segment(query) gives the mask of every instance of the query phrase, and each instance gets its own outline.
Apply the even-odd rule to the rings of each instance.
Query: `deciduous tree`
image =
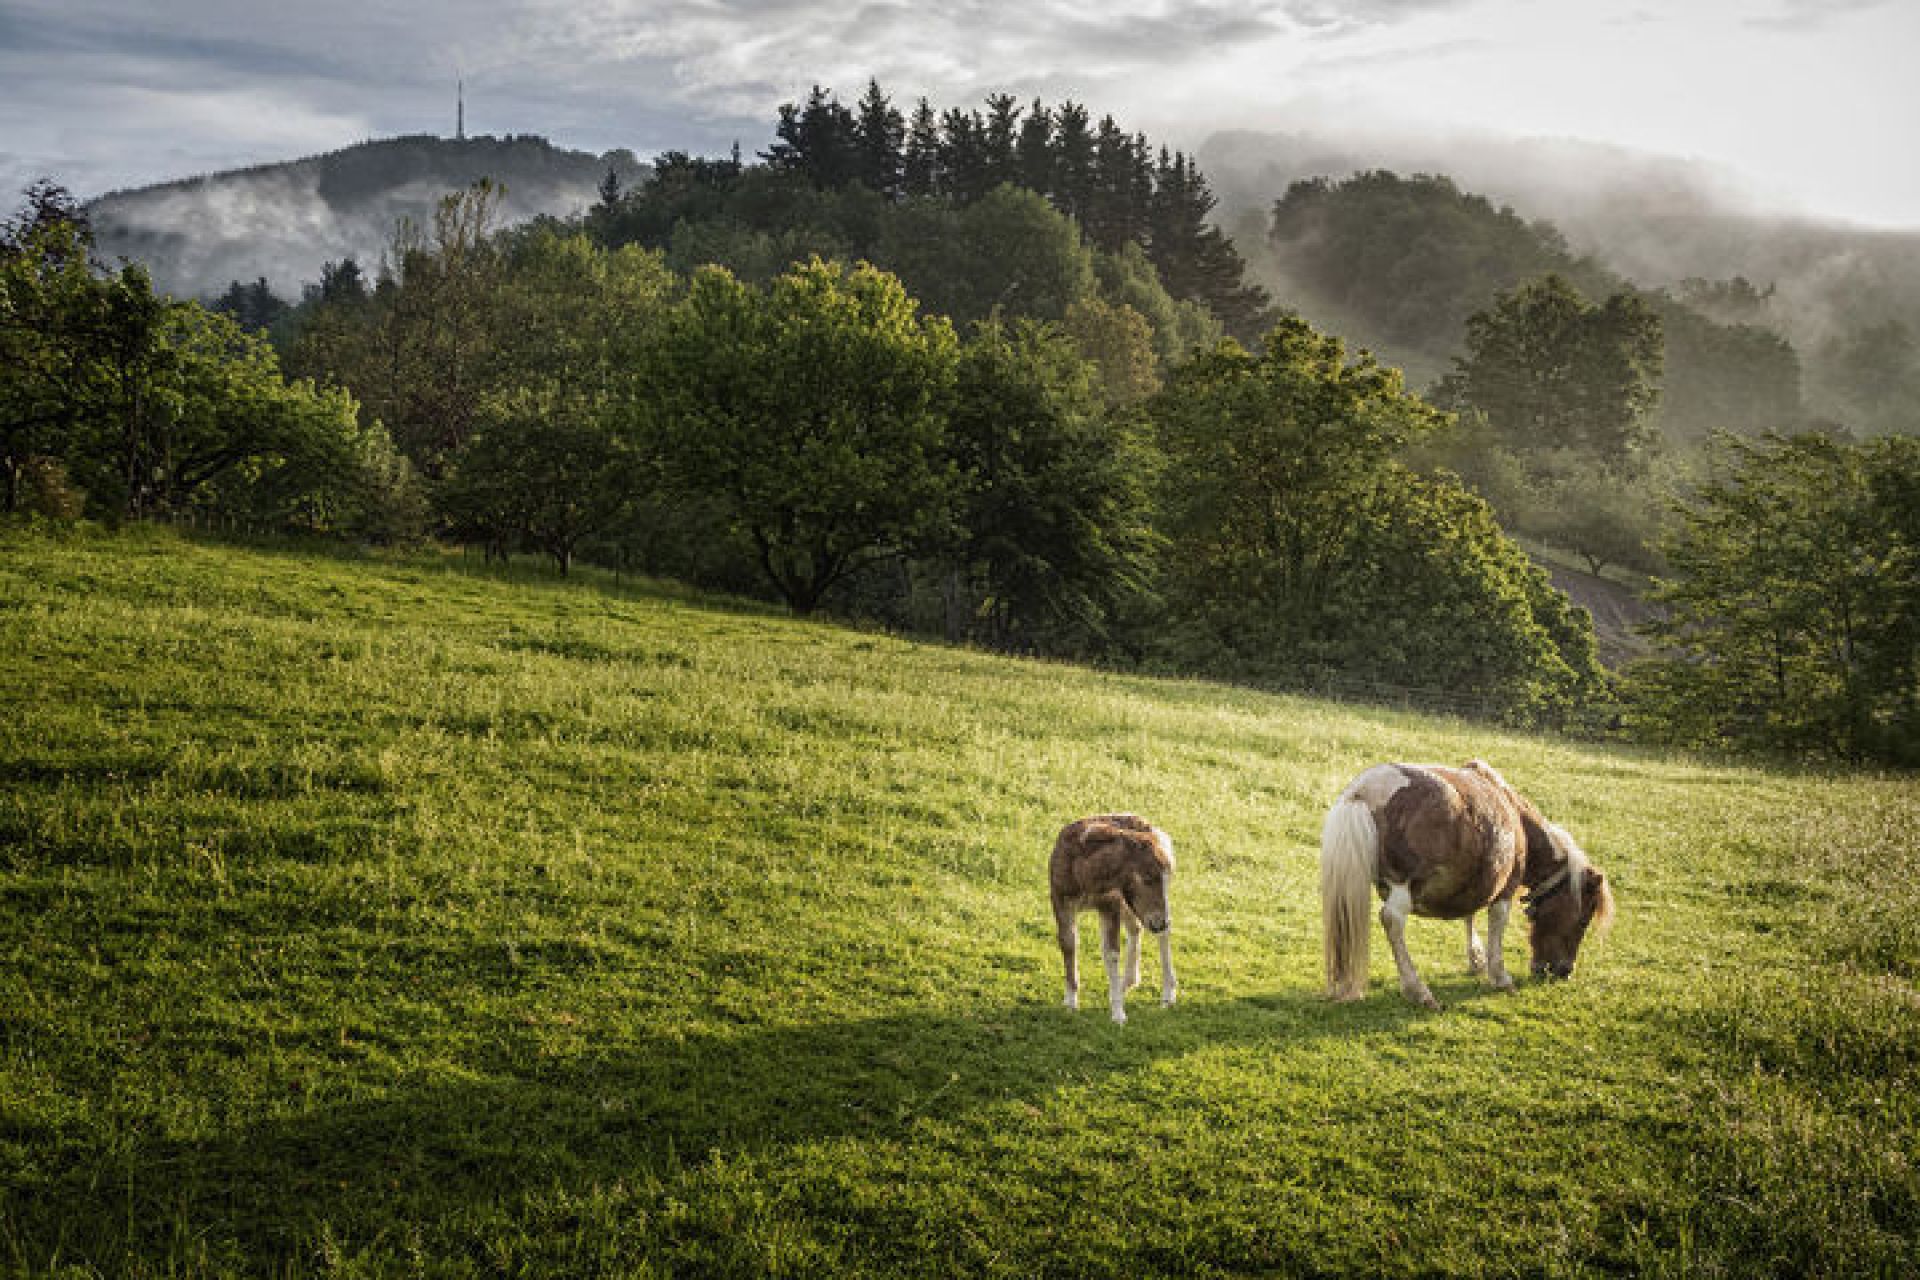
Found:
[[[877,560],[902,553],[950,530],[956,504],[955,475],[946,451],[946,406],[952,387],[957,342],[946,320],[924,318],[896,279],[870,267],[846,268],[814,260],[758,292],[715,268],[699,272],[653,348],[645,390],[646,404],[669,475],[691,491],[718,496],[753,544],[766,579],[797,614],[814,611],[828,590]]]

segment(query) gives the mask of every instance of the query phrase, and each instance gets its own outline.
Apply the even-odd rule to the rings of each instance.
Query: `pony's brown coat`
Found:
[[[1341,794],[1323,831],[1322,890],[1329,991],[1336,999],[1358,998],[1366,983],[1365,899],[1368,882],[1388,904],[1381,912],[1409,998],[1431,1005],[1434,999],[1413,971],[1400,936],[1405,914],[1467,920],[1472,948],[1471,916],[1486,908],[1492,929],[1503,930],[1514,895],[1523,888],[1539,891],[1530,934],[1535,972],[1567,977],[1588,924],[1604,923],[1612,911],[1612,894],[1603,875],[1492,767],[1477,759],[1457,768],[1395,764],[1367,769]],[[1509,983],[1499,965],[1496,939],[1494,981]]]

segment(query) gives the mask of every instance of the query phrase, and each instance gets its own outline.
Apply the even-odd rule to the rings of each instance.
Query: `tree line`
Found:
[[[114,516],[199,514],[386,537],[409,525],[501,554],[536,550],[564,571],[581,558],[1002,649],[1296,686],[1387,685],[1447,706],[1472,689],[1482,710],[1524,722],[1612,722],[1648,738],[1913,762],[1916,540],[1896,504],[1912,493],[1913,453],[1825,437],[1826,468],[1778,464],[1807,442],[1722,447],[1717,484],[1676,487],[1672,530],[1655,541],[1669,614],[1662,658],[1620,680],[1598,667],[1592,627],[1503,531],[1496,458],[1512,458],[1531,484],[1561,465],[1560,516],[1570,526],[1606,527],[1610,476],[1641,498],[1660,451],[1648,418],[1662,388],[1662,316],[1629,293],[1593,301],[1553,274],[1500,294],[1472,319],[1452,374],[1423,399],[1395,371],[1284,312],[1251,344],[1233,340],[1207,308],[1173,299],[1141,243],[1103,252],[1049,196],[1003,183],[970,200],[820,184],[794,159],[751,164],[667,157],[639,191],[609,190],[581,221],[496,229],[498,192],[486,183],[448,197],[428,226],[403,226],[378,274],[336,263],[278,323],[284,358],[221,315],[186,322],[226,334],[251,396],[202,393],[202,419],[230,436],[219,467],[137,501],[112,477],[129,404],[175,430],[177,384],[108,377],[86,299],[140,285],[59,247],[85,238],[73,209],[31,207],[6,227],[7,343],[25,357],[4,386],[9,476],[57,476],[69,507]],[[1708,593],[1717,566],[1751,588],[1782,519],[1876,536],[1869,559],[1764,560],[1794,590]],[[259,431],[261,405],[327,403],[319,432]],[[261,289],[238,285],[221,304],[265,316]],[[893,254],[886,267],[843,251],[859,235]],[[1770,504],[1733,501],[1776,471]],[[1755,598],[1782,605],[1769,630],[1754,621]],[[1834,477],[1849,477],[1846,522],[1832,505]],[[48,504],[10,484],[9,509]],[[186,369],[169,353],[141,369]]]
[[[1073,222],[1096,252],[1110,256],[1139,249],[1172,299],[1202,307],[1242,343],[1255,344],[1275,315],[1266,291],[1248,281],[1240,252],[1209,216],[1218,202],[1193,159],[1123,130],[1110,114],[1095,122],[1086,107],[1069,99],[1053,107],[1038,99],[1024,106],[1009,94],[990,94],[983,109],[935,109],[924,97],[905,115],[874,81],[854,108],[846,107],[831,91],[815,86],[804,103],[783,105],[763,165],[744,166],[738,156],[718,161],[669,153],[659,158],[655,180],[631,193],[606,190],[589,228],[610,247],[631,241],[662,249],[682,223],[722,223],[790,232],[808,226],[809,199],[796,192],[863,193],[874,200],[852,218],[823,219],[847,240],[833,247],[908,275],[909,267],[890,262],[883,242],[888,205],[965,208],[1009,187],[1036,194]]]
[[[139,265],[109,269],[93,260],[91,233],[67,191],[49,181],[30,186],[22,210],[0,225],[0,469],[5,511],[119,519],[212,517],[262,524],[320,526],[376,539],[414,532],[418,513],[409,466],[378,421],[362,419],[350,394],[339,387],[283,378],[277,354],[264,335],[220,312],[157,294]]]

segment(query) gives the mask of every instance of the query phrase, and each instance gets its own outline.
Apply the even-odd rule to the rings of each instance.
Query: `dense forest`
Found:
[[[1079,106],[990,97],[981,110],[896,107],[876,83],[851,107],[823,88],[781,110],[769,149],[754,159],[667,154],[631,185],[610,169],[587,213],[502,228],[500,188],[487,180],[447,195],[429,219],[402,223],[379,270],[338,259],[291,304],[261,280],[234,283],[211,307],[157,295],[142,268],[97,265],[85,216],[51,183],[34,188],[0,244],[6,509],[48,517],[163,518],[391,540],[436,535],[497,555],[535,551],[564,572],[580,558],[996,648],[1428,703],[1479,715],[1824,756],[1920,763],[1920,450],[1910,435],[1855,444],[1843,425],[1808,421],[1793,347],[1737,316],[1761,291],[1742,280],[1651,294],[1570,253],[1555,233],[1438,180],[1377,173],[1293,186],[1278,201],[1252,260],[1289,283],[1277,307],[1214,219],[1214,195],[1194,162]],[[1624,674],[1600,668],[1591,624],[1513,541],[1512,531],[1607,567],[1655,574],[1666,613],[1655,658]],[[1332,332],[1356,333],[1429,375],[1421,387]]]

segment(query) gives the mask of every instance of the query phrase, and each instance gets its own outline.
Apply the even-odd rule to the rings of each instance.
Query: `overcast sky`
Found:
[[[921,5],[885,0],[304,0],[0,0],[0,178],[11,198],[31,178],[50,175],[84,196],[211,170],[284,160],[403,132],[453,133],[455,76],[465,77],[468,133],[536,133],[573,148],[721,152],[737,138],[749,153],[766,145],[775,107],[821,82],[851,101],[873,75],[899,100],[926,94],[939,106],[976,105],[988,91],[1080,100],[1131,128],[1191,149],[1215,129],[1465,130],[1494,135],[1572,137],[1706,161],[1770,208],[1885,226],[1920,228],[1920,0],[1197,0],[939,0]]]

